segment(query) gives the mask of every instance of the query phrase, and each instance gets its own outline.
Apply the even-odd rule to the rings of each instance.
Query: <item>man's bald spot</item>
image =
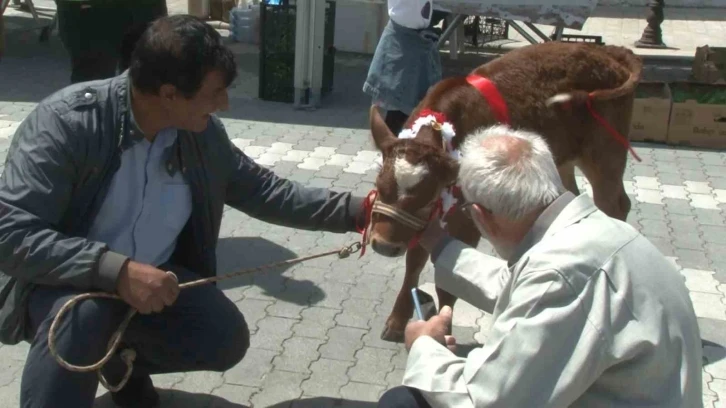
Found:
[[[508,165],[514,165],[523,159],[531,156],[532,152],[532,146],[530,142],[525,139],[506,134],[500,134],[485,138],[481,143],[482,147],[488,150],[504,153],[501,157],[506,157]]]

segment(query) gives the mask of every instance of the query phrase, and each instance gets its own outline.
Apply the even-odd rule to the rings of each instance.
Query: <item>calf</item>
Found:
[[[381,337],[389,341],[402,341],[404,328],[413,311],[411,289],[417,286],[420,274],[429,256],[416,240],[427,220],[441,215],[449,234],[475,248],[481,238],[478,230],[451,201],[464,201],[455,186],[458,172],[457,149],[472,131],[504,122],[513,127],[536,131],[544,137],[552,151],[565,188],[579,195],[574,173],[575,166],[579,167],[592,186],[595,204],[610,217],[625,220],[630,208],[630,201],[625,191],[622,179],[627,160],[629,145],[627,138],[635,89],[640,79],[643,62],[627,48],[577,43],[548,42],[529,46],[508,53],[477,68],[469,76],[447,78],[432,87],[409,119],[398,137],[392,134],[375,106],[370,110],[370,127],[375,144],[382,154],[382,164],[376,182],[376,188],[368,198],[369,222],[363,238],[375,252],[390,257],[406,255],[405,278]],[[437,288],[439,306],[455,304],[455,297]]]

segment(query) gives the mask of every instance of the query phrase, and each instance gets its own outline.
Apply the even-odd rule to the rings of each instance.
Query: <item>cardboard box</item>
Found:
[[[726,148],[726,84],[713,84],[690,82],[674,82],[670,84],[673,101],[669,126],[668,143],[672,144],[721,149]]]
[[[665,143],[667,139],[670,114],[672,102],[670,88],[668,84],[663,82],[649,82],[643,81],[638,86],[635,92],[630,128],[629,137],[631,141],[644,141]]]
[[[726,83],[726,48],[720,47],[710,47],[707,45],[702,47],[697,47],[692,67],[692,71],[691,75],[694,81],[708,83]]]

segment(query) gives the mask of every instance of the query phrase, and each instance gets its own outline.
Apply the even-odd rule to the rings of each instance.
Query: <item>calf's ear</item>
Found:
[[[370,129],[375,146],[381,151],[385,150],[397,139],[389,129],[376,106],[372,105],[370,109]]]

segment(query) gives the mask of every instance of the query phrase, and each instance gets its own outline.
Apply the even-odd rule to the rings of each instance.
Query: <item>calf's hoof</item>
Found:
[[[404,330],[399,329],[395,329],[388,325],[386,325],[383,330],[380,336],[381,340],[390,342],[399,343],[404,343]]]

